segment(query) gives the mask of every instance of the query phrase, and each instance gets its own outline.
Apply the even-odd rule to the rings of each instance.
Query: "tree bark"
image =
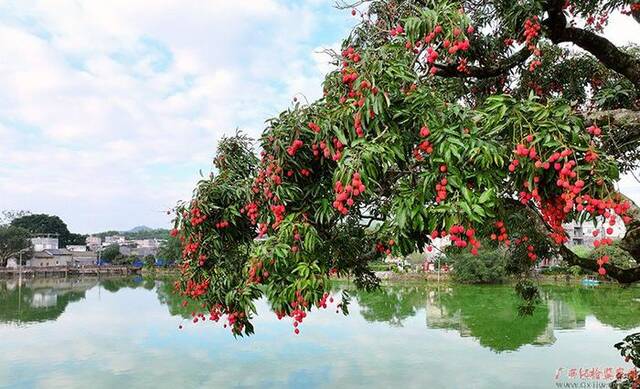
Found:
[[[567,20],[564,11],[565,0],[550,0],[547,4],[547,9],[549,16],[543,23],[547,28],[547,34],[551,41],[555,44],[566,42],[572,43],[595,56],[604,66],[619,73],[631,81],[639,92],[640,90],[640,59],[622,51],[609,40],[591,31],[579,28],[568,26]]]
[[[620,247],[627,251],[635,259],[637,263],[640,263],[640,210],[635,203],[622,194],[624,199],[630,201],[631,207],[628,214],[633,220],[626,226],[627,230],[625,236],[620,243]],[[607,276],[622,284],[630,284],[640,281],[640,266],[628,269],[624,269],[616,266],[612,263],[608,263],[603,266],[607,272]],[[597,260],[579,256],[566,246],[562,244],[559,248],[559,252],[561,256],[568,264],[578,266],[583,269],[596,272],[600,269]],[[531,221],[536,224],[541,233],[545,233],[550,231],[549,226],[545,223],[540,214],[537,210],[522,204],[514,200],[511,205],[519,207],[524,207],[529,211]]]
[[[469,77],[481,79],[496,77],[506,73],[516,66],[525,62],[532,54],[530,50],[525,47],[510,57],[502,61],[497,63],[493,66],[483,67],[473,66],[469,66],[467,72],[462,72],[457,69],[458,65],[457,63],[451,64],[433,64],[438,69],[438,76],[447,77],[455,77],[464,78]]]

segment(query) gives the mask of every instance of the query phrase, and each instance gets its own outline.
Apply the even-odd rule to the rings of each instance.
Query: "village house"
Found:
[[[88,236],[85,241],[86,245],[89,249],[91,251],[96,251],[100,248],[102,247],[102,238],[95,236]]]
[[[46,249],[48,250],[39,251],[35,252],[30,260],[27,261],[27,266],[40,267],[45,267],[66,266],[72,263],[73,259],[72,253],[68,250],[64,249]]]
[[[126,237],[119,235],[115,235],[111,236],[106,236],[103,244],[101,245],[104,247],[115,244],[122,245],[126,243]]]
[[[39,234],[31,236],[31,242],[33,246],[33,250],[37,252],[42,251],[49,249],[59,249],[59,240],[57,234]]]
[[[87,246],[85,245],[68,245],[67,244],[66,249],[72,252],[86,252],[87,250]]]
[[[17,269],[18,267],[18,259],[14,257],[10,257],[7,261],[6,268],[11,269]]]
[[[608,237],[615,240],[624,237],[626,229],[622,220],[618,217],[614,226],[612,226],[602,218],[595,223],[592,221],[587,221],[583,223],[572,222],[562,225],[569,239],[568,244],[570,246],[578,246],[583,245],[591,247],[596,239],[600,239],[604,237]],[[613,234],[605,234],[608,228],[612,229]],[[594,234],[594,231],[599,231]]]
[[[97,253],[90,251],[71,251],[72,257],[72,264],[75,266],[91,266],[97,264]]]

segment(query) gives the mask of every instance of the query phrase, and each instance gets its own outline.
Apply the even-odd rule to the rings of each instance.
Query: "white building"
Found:
[[[126,238],[123,236],[118,235],[114,235],[112,236],[106,236],[104,241],[104,245],[102,246],[110,246],[108,245],[116,244],[121,245],[126,243]]]
[[[42,251],[51,249],[55,249],[55,250],[59,249],[59,241],[57,235],[53,234],[43,234],[41,235],[37,235],[31,238],[32,243],[34,251]]]
[[[160,242],[158,240],[154,239],[145,239],[141,240],[135,240],[134,242],[137,248],[150,249],[156,249],[160,246]]]
[[[581,224],[574,222],[564,224],[563,227],[569,239],[568,245],[570,246],[581,245],[592,246],[594,241],[606,237],[614,239],[614,240],[623,238],[626,232],[626,229],[623,222],[620,218],[617,218],[615,223],[612,227],[608,221],[603,218],[598,218],[596,222],[590,221],[586,221]],[[611,234],[607,234],[606,231],[610,228],[613,230]],[[594,231],[597,230],[598,232],[594,237]]]
[[[95,236],[88,236],[85,242],[87,247],[88,245],[90,251],[97,251],[102,245],[102,238]]]
[[[18,267],[18,259],[14,258],[16,257],[12,257],[7,260],[6,268],[13,269],[19,268]]]
[[[87,250],[87,246],[83,245],[70,245],[66,246],[66,249],[72,252],[86,252]]]

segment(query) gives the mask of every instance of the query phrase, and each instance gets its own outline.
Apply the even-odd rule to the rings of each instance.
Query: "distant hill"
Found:
[[[149,231],[153,230],[152,228],[142,225],[144,226],[137,226],[125,232],[135,233]]]
[[[104,240],[105,236],[117,235],[121,235],[127,238],[132,239],[167,239],[169,236],[169,230],[160,228],[159,229],[155,229],[145,226],[138,226],[126,231],[118,231],[112,230],[92,234],[90,235],[102,237]]]

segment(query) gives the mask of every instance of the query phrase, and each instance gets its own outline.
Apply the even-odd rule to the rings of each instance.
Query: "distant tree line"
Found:
[[[19,258],[21,251],[23,254],[23,259],[29,257],[31,249],[31,243],[30,239],[33,234],[53,234],[57,235],[60,247],[64,247],[68,245],[85,245],[86,235],[71,233],[66,224],[57,216],[42,214],[31,214],[27,211],[8,211],[6,210],[1,212],[0,219],[0,267],[5,267],[10,257]]]
[[[117,231],[113,230],[92,234],[103,239],[107,236],[119,235],[129,239],[135,240],[148,239],[169,239],[169,230],[160,228],[158,229],[148,229],[136,231]]]

